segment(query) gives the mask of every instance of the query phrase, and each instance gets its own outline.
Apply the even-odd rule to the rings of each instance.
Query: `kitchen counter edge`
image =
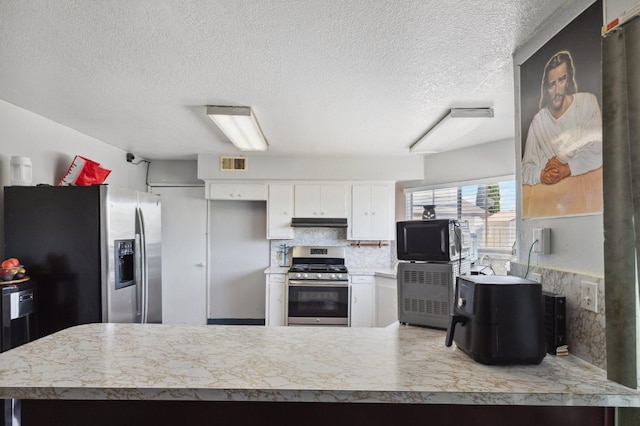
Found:
[[[572,355],[563,357],[547,356],[539,366],[489,366],[476,363],[456,347],[444,347],[444,331],[396,324],[385,328],[271,327],[243,326],[192,326],[149,324],[88,324],[70,328],[0,354],[0,398],[37,399],[261,401],[492,405],[600,406],[640,407],[640,391],[607,380],[605,372]]]

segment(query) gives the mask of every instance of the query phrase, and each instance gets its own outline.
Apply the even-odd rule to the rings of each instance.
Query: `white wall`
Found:
[[[33,167],[33,184],[44,184],[55,185],[64,175],[75,155],[81,155],[99,163],[104,167],[112,171],[105,183],[115,186],[141,190],[145,190],[146,163],[135,165],[126,162],[126,152],[108,145],[101,141],[1,100],[0,101],[0,183],[2,187],[10,185],[10,156],[25,156],[31,158]],[[4,241],[4,217],[0,226],[0,240]],[[0,212],[3,211],[4,199],[3,192],[0,196]],[[4,243],[0,248],[0,254],[3,254]]]
[[[247,171],[220,171],[220,155],[202,154],[198,156],[198,178],[209,180],[333,180],[350,181],[354,180],[383,181],[399,181],[423,178],[423,165],[421,157],[411,155],[392,157],[323,157],[313,156],[283,157],[255,154],[242,156],[247,158]]]
[[[149,165],[148,182],[149,186],[204,186],[204,181],[197,178],[197,170],[198,162],[195,160],[155,160]]]
[[[523,220],[521,206],[518,210],[517,239],[517,255],[520,262],[527,262],[529,248],[533,241],[532,234],[533,228],[551,228],[552,253],[548,255],[532,254],[531,264],[543,266],[549,268],[600,276],[604,275],[603,233],[602,214],[556,218],[531,219]],[[520,122],[520,90],[519,67],[524,62],[544,44],[576,17],[592,4],[593,0],[578,0],[566,5],[546,23],[545,27],[540,30],[534,37],[516,51],[514,55],[514,71],[516,106],[516,121]],[[515,156],[518,196],[521,201],[521,171],[520,164],[521,152],[520,143],[516,142]],[[520,126],[516,124],[516,141],[521,141]]]
[[[510,139],[498,141],[477,145],[462,149],[444,152],[437,154],[424,156],[424,180],[420,182],[413,181],[401,185],[405,187],[428,186],[503,176],[515,174],[515,165],[514,161],[515,149],[514,141]]]

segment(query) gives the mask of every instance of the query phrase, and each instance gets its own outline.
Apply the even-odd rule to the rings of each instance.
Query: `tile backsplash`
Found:
[[[566,297],[567,321],[567,340],[570,353],[602,369],[606,369],[605,307],[604,298],[604,279],[600,277],[544,268],[537,266],[530,266],[528,278],[532,278],[530,274],[540,274],[543,290],[558,294]],[[596,283],[598,290],[598,313],[592,312],[580,307],[582,281]],[[527,265],[513,262],[510,266],[512,275],[523,277],[527,271]]]
[[[372,246],[364,245],[358,246],[356,241],[347,240],[347,230],[343,228],[294,228],[294,238],[285,240],[270,240],[271,244],[270,249],[271,258],[270,260],[271,266],[283,266],[283,258],[282,253],[284,243],[287,247],[300,246],[341,246],[345,247],[345,261],[347,268],[389,268],[393,265],[392,253],[395,253],[395,241],[383,241],[381,246],[376,245]],[[291,259],[290,251],[287,260],[287,265],[290,265]],[[365,243],[374,243],[368,241]]]

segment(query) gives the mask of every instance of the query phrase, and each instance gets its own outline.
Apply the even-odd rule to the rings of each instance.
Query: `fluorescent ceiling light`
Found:
[[[234,145],[239,149],[245,151],[266,151],[268,148],[268,144],[254,115],[250,107],[220,106],[207,106],[207,114]]]
[[[415,153],[435,153],[447,150],[450,145],[458,139],[468,134],[485,121],[484,119],[493,117],[493,108],[454,108],[436,124],[421,138],[410,147],[410,152]]]

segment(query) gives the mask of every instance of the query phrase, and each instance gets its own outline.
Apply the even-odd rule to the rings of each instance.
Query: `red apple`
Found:
[[[20,266],[20,261],[16,258],[9,258],[5,260],[0,265],[1,268],[5,269],[16,268]]]

